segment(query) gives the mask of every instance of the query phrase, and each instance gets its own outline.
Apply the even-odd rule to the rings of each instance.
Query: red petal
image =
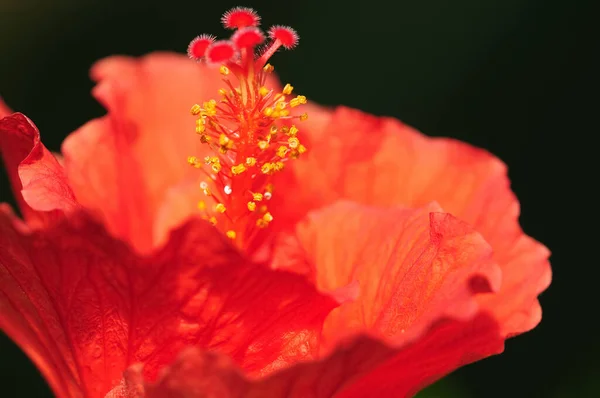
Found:
[[[0,149],[18,204],[25,219],[32,225],[39,225],[44,224],[64,211],[71,211],[79,207],[65,176],[63,168],[52,154],[41,144],[39,131],[27,117],[19,113],[15,113],[0,120]]]
[[[537,297],[550,283],[551,275],[546,248],[523,233],[518,224],[519,205],[514,195],[510,190],[505,165],[487,152],[454,140],[441,138],[429,138],[392,118],[379,118],[342,107],[331,113],[313,108],[303,130],[309,149],[306,157],[289,165],[295,175],[288,173],[275,183],[278,190],[295,193],[279,204],[282,214],[275,214],[275,219],[286,225],[298,219],[309,210],[331,203],[339,198],[346,198],[363,203],[384,206],[400,204],[413,207],[436,201],[448,212],[470,223],[492,245],[495,260],[503,269],[503,284],[498,294],[481,297],[480,304],[500,322],[503,334],[509,336],[529,330],[540,321],[541,314]]]
[[[242,373],[229,358],[212,352],[202,352],[196,349],[191,349],[182,353],[172,365],[163,370],[161,377],[155,384],[146,384],[143,389],[145,393],[144,398],[189,397],[241,398],[248,392],[249,383],[242,375]]]
[[[133,369],[127,374],[130,390],[146,392],[137,395],[146,398],[195,398],[212,396],[223,398],[257,398],[261,397],[278,398],[325,398],[410,397],[432,381],[432,375],[443,374],[469,361],[459,347],[468,344],[486,355],[498,352],[501,348],[490,343],[492,327],[486,327],[482,330],[473,329],[473,325],[493,325],[491,318],[480,318],[478,323],[463,324],[455,322],[439,324],[424,339],[401,349],[396,349],[368,337],[360,337],[342,346],[321,361],[299,364],[260,380],[251,381],[244,377],[239,369],[224,357],[213,353],[190,350],[182,354],[175,363],[161,372],[161,376],[156,383],[143,383],[138,369]]]
[[[304,278],[289,273],[272,271],[249,263],[206,222],[191,222],[173,233],[167,246],[150,256],[140,257],[124,244],[107,235],[103,228],[81,216],[72,216],[69,221],[32,235],[21,233],[8,216],[2,214],[0,227],[0,327],[21,346],[39,367],[58,397],[101,397],[118,384],[125,367],[137,362],[144,363],[144,375],[151,380],[155,378],[158,370],[172,361],[183,346],[194,345],[227,354],[251,374],[265,374],[302,359],[311,359],[319,348],[317,338],[325,316],[335,305],[332,300],[319,294]]]
[[[77,197],[83,205],[100,213],[112,234],[131,242],[138,250],[146,251],[154,247],[153,234],[165,236],[166,232],[153,232],[163,227],[153,224],[155,213],[164,200],[167,189],[189,178],[200,178],[198,171],[190,168],[185,159],[192,154],[201,158],[205,150],[194,131],[194,118],[189,112],[192,105],[215,97],[220,87],[219,72],[191,62],[184,56],[154,54],[142,58],[112,57],[99,62],[92,68],[92,76],[98,83],[93,94],[108,110],[107,116],[90,122],[68,137],[63,146],[67,173]]]

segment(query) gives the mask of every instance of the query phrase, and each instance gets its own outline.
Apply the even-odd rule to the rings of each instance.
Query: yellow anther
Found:
[[[220,152],[223,153],[227,153],[227,151],[233,147],[233,141],[228,138],[225,134],[221,134],[219,137]]]
[[[198,159],[194,156],[189,156],[187,159],[188,164],[194,166],[198,163]]]
[[[205,102],[203,104],[203,114],[207,116],[212,116],[216,115],[216,106],[217,102],[213,99],[209,100],[211,101]]]
[[[257,202],[258,202],[262,201],[263,197],[263,194],[259,193],[254,193],[252,194],[253,196],[253,200]]]
[[[218,90],[220,91],[218,91],[220,95],[224,97],[227,96],[227,90],[226,90],[222,88],[220,89]]]
[[[273,167],[274,166],[270,163],[265,163],[261,168],[261,172],[264,174],[268,174],[272,171]]]
[[[288,144],[290,148],[295,149],[300,145],[300,142],[298,138],[296,137],[290,137],[288,140]]]
[[[206,129],[205,125],[201,124],[197,124],[195,130],[197,134],[202,134],[204,133]]]
[[[199,201],[197,204],[197,208],[202,211],[204,211],[206,208],[206,203],[203,201]]]
[[[276,110],[277,111],[272,112],[270,116],[273,119],[278,119],[280,116],[280,111]]]
[[[274,110],[272,110],[274,109],[269,107],[264,109],[263,114],[268,117],[272,115]]]
[[[292,93],[294,87],[289,84],[286,84],[283,89],[282,91],[284,95],[285,94],[288,95]]]
[[[231,239],[235,239],[236,237],[236,232],[232,230],[230,230],[226,232],[226,236]]]
[[[255,166],[257,161],[257,159],[253,157],[250,157],[246,158],[246,165],[251,166]]]
[[[276,105],[277,109],[280,110],[284,110],[286,107],[286,103],[284,102],[278,102]]]
[[[225,67],[227,66],[222,65],[219,69],[219,72],[223,75],[228,75],[230,72],[229,68]]]
[[[299,118],[302,121],[304,121],[308,119],[308,114],[306,113],[304,113],[300,115]]]
[[[258,147],[262,150],[264,150],[268,148],[269,147],[269,143],[267,141],[263,140],[262,140],[258,142]]]
[[[264,71],[268,73],[271,73],[274,69],[274,67],[270,64],[267,63],[263,68]]]
[[[231,169],[231,170],[234,175],[238,175],[246,171],[246,168],[244,164],[241,163],[236,166],[232,166]]]
[[[198,104],[194,104],[191,109],[190,112],[192,115],[198,115],[202,111],[202,107],[199,105]]]
[[[210,142],[211,138],[207,135],[206,134],[202,134],[201,133],[200,138],[201,143],[206,143]]]
[[[284,146],[280,146],[277,150],[277,156],[284,158],[286,155],[288,151],[288,148]]]
[[[294,107],[308,103],[307,102],[307,100],[305,96],[303,96],[299,95],[290,101],[290,106],[293,107]]]
[[[305,153],[307,149],[306,148],[304,145],[300,144],[297,149],[300,154]]]
[[[216,203],[214,210],[220,213],[224,213],[226,211],[226,207],[222,203],[218,203],[217,205]]]
[[[263,97],[267,95],[270,91],[269,89],[264,86],[261,86],[259,89],[259,95]]]
[[[263,215],[262,219],[268,223],[272,221],[273,221],[273,215],[272,217],[271,213],[268,212]]]
[[[261,218],[262,219],[258,219],[256,222],[257,227],[262,228],[266,228],[268,226],[268,222],[267,222]]]
[[[251,201],[250,200],[247,204],[248,210],[251,211],[255,211],[256,209],[256,203]]]
[[[280,171],[284,169],[285,165],[283,162],[279,161],[273,164],[273,170],[276,171]]]
[[[290,112],[288,109],[287,109],[280,111],[280,115],[281,117],[285,117],[289,116]]]
[[[271,135],[273,135],[277,133],[278,131],[278,129],[276,125],[273,125],[271,126],[269,131]]]
[[[297,134],[299,130],[297,129],[295,125],[292,125],[289,129],[287,133],[287,135],[292,136],[290,137],[295,137]]]
[[[221,166],[220,161],[218,157],[211,157],[209,156],[205,158],[205,162],[206,164],[211,165],[211,169],[216,173],[217,173],[221,170]]]
[[[216,217],[213,216],[208,219],[208,221],[214,226],[216,226],[217,222],[217,221]]]

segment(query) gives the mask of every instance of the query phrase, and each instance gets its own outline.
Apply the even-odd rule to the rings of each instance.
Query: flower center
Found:
[[[212,155],[201,159],[190,155],[187,163],[206,174],[200,185],[203,198],[197,203],[204,219],[208,220],[241,247],[248,247],[261,229],[268,227],[274,217],[267,204],[275,193],[272,181],[273,174],[283,171],[288,160],[297,158],[307,150],[300,142],[295,121],[307,120],[307,113],[293,115],[296,107],[306,103],[306,97],[292,95],[293,87],[287,83],[280,92],[268,87],[267,78],[274,68],[266,62],[281,47],[291,49],[298,43],[298,34],[290,27],[274,26],[268,30],[269,43],[258,51],[254,49],[265,41],[265,35],[258,27],[260,18],[253,9],[238,7],[225,13],[222,18],[223,26],[235,31],[229,40],[218,40],[212,35],[202,35],[195,38],[188,47],[188,55],[193,59],[218,68],[223,77],[224,87],[219,90],[220,100],[212,100],[192,106],[191,112],[196,118],[196,131],[201,142],[212,150]]]

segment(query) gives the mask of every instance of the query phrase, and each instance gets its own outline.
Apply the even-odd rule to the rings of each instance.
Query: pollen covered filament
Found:
[[[260,19],[251,9],[237,9],[236,13],[226,13],[223,21],[226,26],[237,30],[229,41],[216,41],[212,36],[204,35],[198,37],[188,48],[197,50],[189,57],[215,65],[223,77],[224,87],[219,90],[220,100],[213,99],[191,107],[191,114],[196,116],[196,129],[200,142],[211,148],[211,154],[201,161],[193,155],[188,158],[188,163],[193,167],[202,170],[205,176],[200,184],[201,198],[198,208],[205,218],[241,247],[246,247],[261,229],[268,227],[274,219],[268,204],[274,193],[272,179],[274,174],[284,171],[287,160],[297,158],[307,150],[298,136],[299,130],[296,123],[307,119],[306,113],[297,113],[295,108],[307,103],[306,97],[292,94],[294,88],[288,83],[279,92],[268,85],[268,76],[275,69],[265,61],[280,47],[291,48],[296,44],[298,36],[291,28],[277,26],[268,31],[271,42],[259,55],[255,55],[254,47],[264,41],[264,34],[256,27]],[[234,50],[235,56],[220,59],[219,54],[229,54],[223,49],[227,44]],[[218,43],[218,50],[211,52],[212,45]],[[248,26],[248,21],[255,21],[256,25]],[[203,44],[197,40],[213,40]]]

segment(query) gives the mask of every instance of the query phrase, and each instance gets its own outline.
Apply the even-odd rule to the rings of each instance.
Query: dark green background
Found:
[[[554,285],[541,297],[545,318],[536,330],[507,342],[506,353],[462,369],[421,395],[445,397],[600,397],[600,375],[597,315],[598,255],[594,255],[597,196],[584,194],[584,190],[597,184],[594,161],[598,92],[592,84],[599,66],[594,64],[598,49],[592,1],[495,0],[344,1],[249,1],[245,4],[198,1],[98,1],[0,0],[0,94],[14,109],[24,112],[39,126],[45,145],[56,151],[65,136],[86,121],[104,113],[88,93],[92,86],[87,70],[95,60],[115,53],[139,55],[156,50],[184,51],[189,40],[199,33],[225,34],[219,24],[219,15],[233,5],[252,6],[261,13],[265,25],[281,23],[295,26],[302,38],[296,51],[276,54],[273,61],[284,82],[289,81],[312,101],[330,105],[344,104],[377,114],[395,116],[431,135],[451,136],[491,150],[509,165],[513,188],[521,200],[523,229],[553,250]],[[5,336],[0,336],[0,396],[50,396],[35,368]],[[11,201],[6,179],[2,176],[0,201]]]

